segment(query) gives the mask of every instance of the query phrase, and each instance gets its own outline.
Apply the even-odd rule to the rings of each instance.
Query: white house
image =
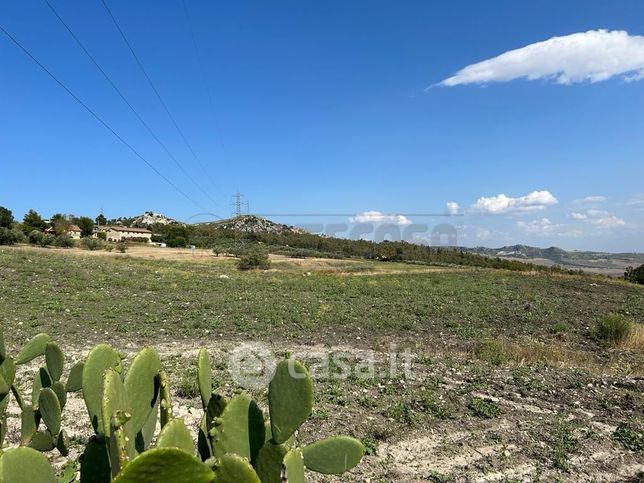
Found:
[[[152,236],[152,232],[144,228],[138,228],[122,226],[110,226],[108,227],[104,227],[106,235],[106,240],[115,242],[126,241],[137,241],[142,242],[144,241],[150,243]]]

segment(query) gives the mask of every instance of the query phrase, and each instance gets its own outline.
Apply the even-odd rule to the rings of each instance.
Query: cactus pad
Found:
[[[247,460],[235,454],[226,454],[218,460],[217,466],[215,470],[216,477],[213,483],[262,483],[253,468]]]
[[[194,455],[195,451],[194,443],[192,437],[183,420],[178,418],[172,420],[165,425],[160,434],[157,443],[157,448],[172,447],[180,449],[189,454]]]
[[[74,392],[79,391],[82,387],[82,377],[84,365],[84,362],[78,362],[71,368],[65,388],[67,392]]]
[[[52,450],[55,446],[55,440],[53,436],[47,431],[37,431],[33,436],[29,444],[29,447],[42,452],[47,452]]]
[[[274,442],[278,444],[283,443],[290,438],[311,413],[313,404],[313,383],[307,370],[300,362],[290,359],[282,361],[277,365],[274,376],[269,385],[269,407],[272,437]]]
[[[48,342],[45,347],[45,360],[47,369],[53,381],[59,381],[62,375],[64,366],[64,354],[58,345],[54,342]]]
[[[273,444],[269,440],[261,449],[257,457],[256,466],[257,473],[263,483],[281,483],[281,477],[283,462],[284,458],[289,451],[288,447],[282,444]]]
[[[175,483],[180,482],[203,483],[211,483],[214,478],[213,470],[195,457],[177,448],[154,448],[143,453],[130,462],[114,480],[114,483]]]
[[[131,458],[135,457],[134,436],[130,422],[130,404],[122,381],[119,374],[112,369],[108,369],[104,375],[103,387],[102,410],[103,426],[106,430],[105,434],[109,434],[109,445],[108,443],[110,462],[113,473]]]
[[[34,359],[35,358],[44,354],[47,344],[52,341],[51,337],[47,334],[41,333],[35,336],[30,340],[26,344],[22,349],[14,361],[16,365],[24,364]]]
[[[254,463],[258,453],[264,443],[265,435],[265,429],[263,415],[255,402],[247,395],[242,393],[234,396],[227,404],[220,417],[215,419],[214,426],[211,430],[213,452],[215,457],[220,457],[228,453],[234,453],[243,457]]]
[[[56,435],[59,433],[61,424],[61,407],[56,393],[50,388],[44,388],[40,391],[39,400],[39,411],[49,431],[52,435]]]
[[[304,483],[305,481],[304,468],[302,452],[296,448],[288,452],[284,458],[283,465],[283,476],[288,483]]]
[[[302,450],[304,460],[304,464],[307,468],[320,473],[339,475],[355,467],[360,461],[364,453],[364,447],[361,442],[353,438],[344,436],[338,436],[321,440],[306,446]]]
[[[143,427],[154,407],[158,394],[159,388],[158,383],[155,379],[161,370],[161,366],[159,357],[155,350],[149,347],[145,347],[134,358],[128,370],[124,380],[124,384],[128,397],[131,408],[131,413],[132,417],[130,421],[134,433],[138,433]]]
[[[212,374],[210,361],[207,349],[203,348],[199,350],[198,357],[198,384],[203,408],[206,409],[210,401],[212,390]]]
[[[0,459],[0,481],[10,483],[58,483],[53,469],[45,456],[30,448],[20,447],[11,449],[4,453]]]
[[[93,348],[88,355],[82,373],[82,383],[83,395],[92,425],[97,433],[109,434],[109,425],[105,428],[103,424],[102,411],[103,375],[107,369],[116,369],[119,373],[121,370],[121,359],[119,355],[111,346],[104,344],[99,344]]]

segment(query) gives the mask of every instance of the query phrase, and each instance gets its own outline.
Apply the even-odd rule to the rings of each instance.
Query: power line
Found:
[[[101,0],[102,3],[107,12],[131,53],[162,106],[175,128],[193,156],[213,186],[216,189],[216,185],[214,181],[199,158],[176,121],[150,77],[126,36],[106,2],[105,0]]]
[[[78,97],[61,81],[34,56],[14,37],[3,27],[0,24],[0,30],[21,50],[35,63],[43,70],[78,103],[83,107],[97,120],[107,129],[123,144],[159,176],[184,197],[201,209],[207,211],[205,208],[189,196],[168,178],[164,175],[137,151],[94,111]]]
[[[159,138],[132,105],[125,97],[121,90],[118,88],[110,77],[90,53],[66,22],[62,18],[53,6],[48,0],[43,0],[47,5],[55,16],[66,29],[78,45],[97,68],[112,87],[150,134],[169,156],[175,164],[194,185],[214,204],[218,204],[195,180],[169,150],[167,147]]]
[[[201,49],[199,48],[196,36],[187,4],[185,0],[182,0],[183,7],[188,27],[190,33],[195,54],[200,70],[203,85],[207,93],[210,106],[210,109],[216,131],[220,134],[217,137],[221,148],[225,155],[225,149],[221,134],[222,130],[219,122],[215,115],[214,101],[211,89],[207,77],[201,53]]]

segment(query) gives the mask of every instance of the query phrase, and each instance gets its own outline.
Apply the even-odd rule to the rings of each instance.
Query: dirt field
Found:
[[[421,269],[404,265],[347,260],[275,258],[271,271],[238,272],[232,259],[179,250],[138,247],[126,254],[33,248],[0,249],[0,317],[10,353],[15,354],[26,340],[39,332],[48,332],[62,345],[67,356],[66,371],[97,342],[109,342],[129,358],[145,344],[158,349],[171,381],[175,411],[195,432],[201,413],[194,366],[198,347],[208,347],[213,361],[213,383],[224,395],[232,395],[239,385],[229,370],[230,353],[249,342],[264,344],[277,359],[289,352],[307,364],[316,379],[314,412],[297,436],[302,444],[330,435],[347,434],[361,439],[369,451],[362,464],[343,479],[310,474],[310,481],[392,482],[585,481],[642,482],[644,469],[644,291],[641,287],[597,277],[516,273],[481,269]],[[91,431],[83,401],[70,393],[62,424],[72,435],[74,459]],[[614,346],[596,338],[595,324],[609,312],[621,314],[637,327],[634,337]],[[9,411],[8,444],[16,444],[19,437],[18,410],[12,402]],[[18,367],[22,392],[28,395],[35,364]],[[347,361],[350,373],[342,374],[337,363],[319,370],[325,354]],[[412,362],[409,372],[399,365],[391,372],[391,360],[402,361],[408,354]],[[251,388],[250,392],[266,410],[266,391]],[[53,459],[59,466],[65,460],[53,451]],[[363,378],[365,365],[373,371]]]

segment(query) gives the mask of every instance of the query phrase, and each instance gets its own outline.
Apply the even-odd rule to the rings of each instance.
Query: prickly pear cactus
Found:
[[[173,417],[168,376],[161,370],[159,355],[148,346],[135,355],[124,376],[121,357],[111,346],[103,344],[94,347],[85,361],[74,364],[64,384],[62,380],[66,358],[59,346],[46,334],[38,334],[25,345],[15,361],[22,364],[44,355],[45,365],[35,372],[30,404],[22,399],[15,385],[15,362],[6,352],[0,330],[0,445],[6,428],[5,413],[9,396],[13,393],[21,409],[21,451],[9,450],[0,459],[0,483],[29,481],[37,483],[55,481],[51,467],[39,452],[57,450],[64,456],[68,454],[69,438],[60,424],[68,393],[81,390],[96,434],[88,442],[80,459],[81,483],[179,482],[240,483],[304,483],[306,469],[327,474],[340,474],[358,465],[365,450],[359,441],[348,437],[332,437],[299,448],[296,442],[298,429],[311,413],[313,401],[313,382],[306,368],[295,360],[285,360],[278,365],[269,386],[268,400],[270,420],[266,420],[257,403],[244,393],[237,394],[229,400],[213,392],[211,368],[207,351],[203,348],[198,355],[198,382],[203,411],[196,448],[184,421]],[[155,448],[149,450],[159,421],[161,428]],[[30,471],[18,474],[18,465],[29,465]],[[201,460],[194,457],[197,450]]]

